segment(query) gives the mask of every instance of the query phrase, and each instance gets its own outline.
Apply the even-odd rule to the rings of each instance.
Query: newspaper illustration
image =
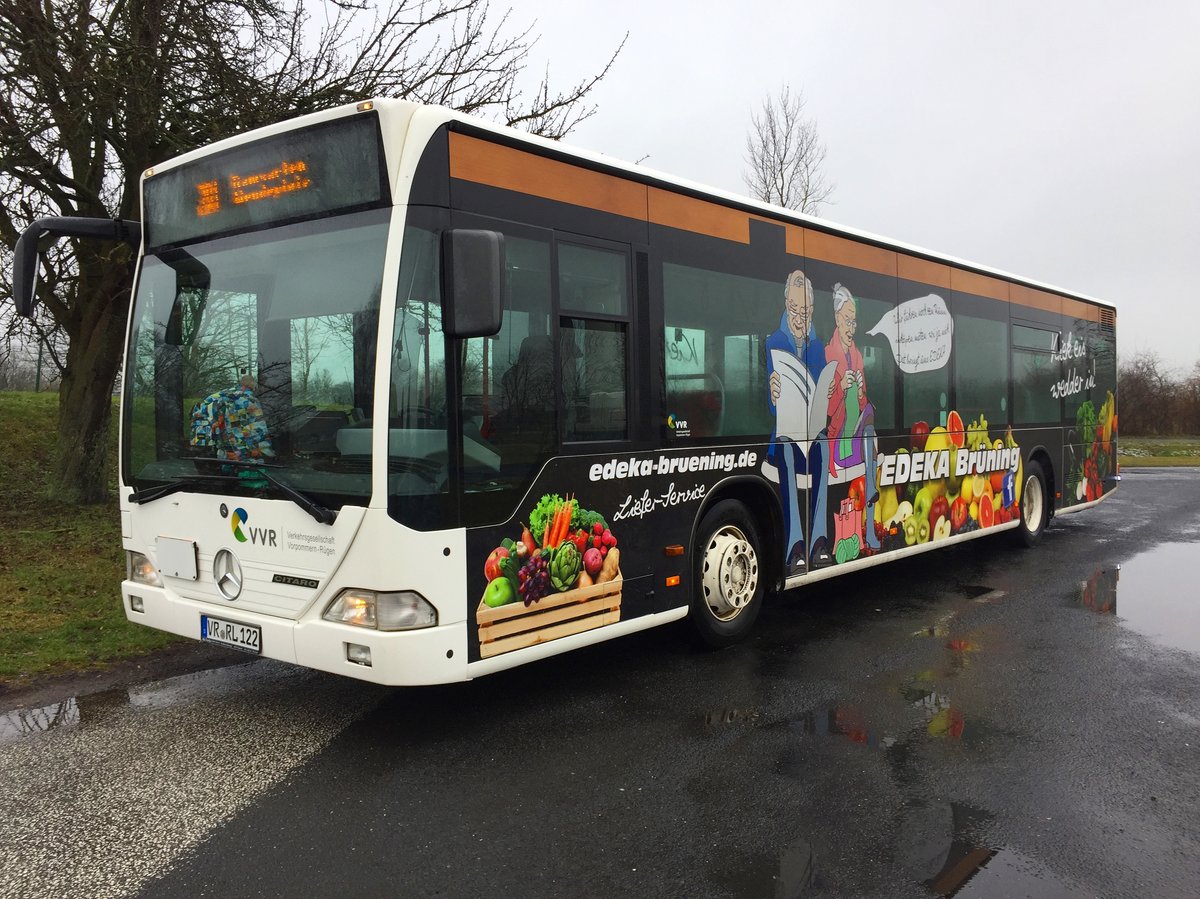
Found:
[[[780,394],[776,404],[776,435],[802,444],[816,437],[826,425],[829,389],[836,369],[836,363],[828,363],[815,384],[806,366],[795,354],[782,350],[771,350],[773,371],[780,376]]]

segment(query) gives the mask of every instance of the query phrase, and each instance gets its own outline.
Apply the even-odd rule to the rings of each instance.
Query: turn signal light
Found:
[[[666,577],[665,586],[670,587],[678,586],[681,581],[681,577],[677,575]]]

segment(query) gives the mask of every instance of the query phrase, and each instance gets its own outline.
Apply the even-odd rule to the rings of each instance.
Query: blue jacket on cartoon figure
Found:
[[[809,448],[779,435],[777,424],[773,427],[767,458],[779,471],[779,486],[786,530],[785,547],[788,574],[801,572],[807,563],[817,568],[830,562],[827,535],[826,497],[827,493],[826,476],[822,460],[822,445],[818,435],[810,435]],[[768,386],[774,370],[773,350],[784,351],[796,356],[803,364],[816,384],[826,364],[824,347],[811,325],[803,348],[798,347],[796,339],[788,326],[788,317],[785,310],[778,329],[766,338],[765,344]],[[796,481],[797,475],[811,474],[810,500],[811,526],[811,549],[806,558],[804,532]],[[772,414],[777,416],[777,409],[768,389],[768,401]]]

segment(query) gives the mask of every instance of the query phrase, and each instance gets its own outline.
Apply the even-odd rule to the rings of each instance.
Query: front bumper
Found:
[[[206,614],[262,628],[262,656],[379,684],[399,686],[429,685],[467,680],[467,623],[463,622],[409,631],[383,632],[325,621],[319,617],[320,608],[311,609],[300,621],[241,611],[235,603],[219,604],[205,603],[169,595],[167,589],[124,580],[121,589],[126,618],[133,622],[199,641],[201,633],[200,616]],[[366,666],[347,660],[347,647],[349,643],[370,647],[372,665]],[[130,595],[141,597],[144,611],[135,613],[130,604]]]

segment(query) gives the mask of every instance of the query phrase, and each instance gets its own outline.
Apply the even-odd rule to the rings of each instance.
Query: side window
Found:
[[[784,307],[784,279],[775,282],[665,262],[663,269],[665,313],[664,347],[667,413],[674,423],[685,422],[688,436],[699,438],[748,435],[761,436],[771,432],[772,422],[767,384],[765,338],[778,328]]]
[[[1062,417],[1062,403],[1055,393],[1061,370],[1055,354],[1059,346],[1059,333],[1049,329],[1013,323],[1012,328],[1012,345],[1014,401],[1013,422],[1019,425],[1058,423]]]
[[[965,423],[976,420],[981,413],[993,425],[1005,424],[1008,420],[1008,406],[1007,402],[1009,375],[1008,324],[1006,320],[987,318],[971,314],[956,308],[954,315],[955,371],[955,407]]]
[[[568,442],[627,439],[628,435],[628,377],[629,279],[628,254],[612,250],[560,243],[558,247],[558,271],[560,318],[560,382],[564,400],[564,440]]]

